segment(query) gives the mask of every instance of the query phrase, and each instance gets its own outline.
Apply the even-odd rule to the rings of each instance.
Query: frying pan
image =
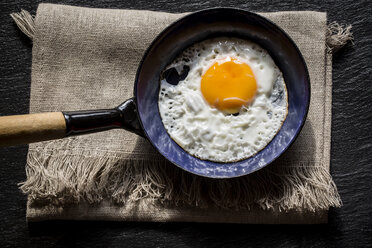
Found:
[[[198,175],[215,178],[228,178],[246,175],[266,166],[280,156],[293,142],[299,133],[305,121],[309,107],[310,95],[310,84],[308,71],[303,58],[298,48],[288,35],[280,28],[270,21],[256,14],[239,9],[229,8],[214,8],[193,13],[182,18],[172,24],[159,34],[147,49],[138,68],[134,85],[134,97],[115,108],[89,111],[58,112],[0,117],[0,145],[4,146],[48,140],[118,128],[122,128],[135,133],[145,138],[169,161],[185,170]],[[280,130],[270,143],[262,150],[255,155],[247,159],[230,163],[220,163],[202,160],[187,153],[171,139],[162,123],[158,108],[159,80],[165,67],[182,51],[194,43],[207,39],[221,36],[228,37],[236,37],[251,40],[267,50],[283,74],[286,83],[288,94],[288,114]]]

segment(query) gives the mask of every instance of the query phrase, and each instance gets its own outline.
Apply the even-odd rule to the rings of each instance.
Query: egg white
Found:
[[[180,73],[184,66],[190,67],[187,77],[176,85],[169,84],[165,79],[161,80],[158,105],[163,124],[171,138],[187,152],[201,159],[219,162],[232,162],[248,158],[264,148],[274,137],[279,130],[287,115],[288,101],[286,86],[282,74],[266,50],[254,43],[249,41],[235,38],[222,37],[203,41],[192,46],[183,51],[167,68],[175,67]],[[237,116],[225,114],[207,103],[202,94],[200,88],[201,79],[205,72],[216,62],[223,63],[232,59],[248,64],[251,68],[257,82],[257,94],[249,106],[243,106]]]

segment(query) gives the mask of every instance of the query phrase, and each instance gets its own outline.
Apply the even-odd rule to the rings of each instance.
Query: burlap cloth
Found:
[[[20,187],[28,195],[27,220],[32,221],[59,219],[134,221],[172,221],[250,223],[326,223],[328,207],[338,207],[342,204],[329,172],[330,159],[331,105],[332,84],[331,77],[331,54],[326,51],[327,18],[325,13],[305,11],[293,12],[260,13],[284,29],[297,44],[307,63],[311,80],[311,102],[307,121],[300,135],[292,147],[275,163],[248,176],[226,180],[207,179],[192,175],[168,163],[149,145],[148,141],[124,130],[117,130],[47,142],[30,144],[26,169],[28,178]],[[23,25],[18,24],[33,40],[32,74],[30,112],[36,112],[109,108],[116,106],[132,96],[135,73],[140,60],[146,48],[158,33],[173,21],[184,15],[148,11],[97,9],[48,4],[40,4],[35,19],[23,15]]]

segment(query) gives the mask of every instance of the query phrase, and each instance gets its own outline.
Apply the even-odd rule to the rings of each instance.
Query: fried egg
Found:
[[[231,162],[249,158],[264,148],[274,137],[279,130],[287,115],[288,101],[286,85],[282,74],[267,51],[251,41],[235,38],[221,37],[203,41],[185,49],[163,72],[176,71],[179,77],[177,82],[170,82],[169,77],[162,77],[160,81],[160,87],[158,105],[163,124],[171,138],[188,153],[201,159],[217,162]]]

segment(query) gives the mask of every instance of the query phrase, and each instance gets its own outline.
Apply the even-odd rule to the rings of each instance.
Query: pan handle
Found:
[[[34,142],[61,138],[65,137],[66,123],[63,114],[60,112],[49,112],[47,113],[43,113],[23,115],[8,116],[0,117],[0,146],[9,146]]]
[[[30,143],[61,138],[74,135],[79,135],[103,131],[116,128],[123,128],[144,137],[145,136],[137,118],[137,110],[135,102],[132,97],[114,109],[108,109],[81,111],[57,112],[42,113],[36,114],[8,116],[0,117],[0,146],[7,146]]]

